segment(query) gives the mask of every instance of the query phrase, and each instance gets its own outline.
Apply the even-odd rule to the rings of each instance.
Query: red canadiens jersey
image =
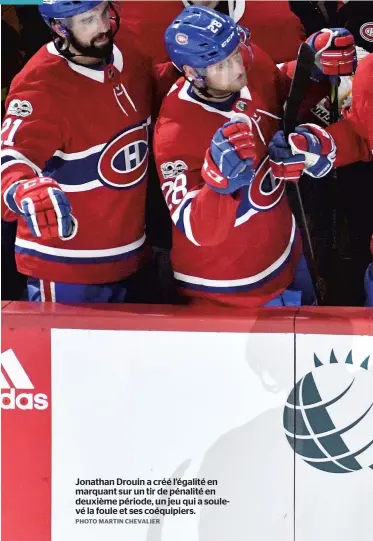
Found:
[[[279,63],[295,59],[301,42],[305,39],[305,32],[302,24],[299,19],[290,9],[289,2],[281,0],[269,1],[258,1],[228,0],[229,14],[236,22],[250,29],[252,41],[263,50],[268,53],[275,62]],[[121,31],[131,34],[134,40],[142,44],[142,50],[146,55],[151,57],[154,63],[160,63],[168,60],[164,45],[164,35],[168,26],[181,12],[190,3],[186,0],[170,0],[168,1],[124,1],[117,3],[121,16]]]
[[[345,119],[329,127],[327,131],[331,133],[335,140],[337,149],[337,155],[336,166],[346,165],[358,161],[367,161],[372,160],[373,150],[373,52],[360,61],[353,81],[352,92],[352,103],[350,109],[345,112]]]
[[[114,46],[112,64],[100,69],[75,64],[58,55],[52,42],[40,50],[14,79],[6,104],[7,110],[2,129],[2,191],[17,181],[34,177],[40,174],[54,178],[69,198],[79,228],[75,237],[67,241],[56,239],[45,241],[33,237],[24,220],[19,217],[15,245],[17,266],[21,273],[46,280],[79,283],[102,283],[120,280],[135,272],[143,262],[145,241],[144,228],[144,209],[148,161],[148,131],[150,107],[150,82],[144,65],[137,66],[135,56],[127,49]],[[10,221],[18,218],[6,205],[2,197],[3,219]]]
[[[281,74],[271,62],[267,67],[260,63],[257,50],[254,63],[248,74],[249,84],[223,106],[198,98],[186,80],[180,79],[173,87],[164,102],[155,128],[154,149],[162,190],[173,220],[173,238],[172,261],[175,278],[185,294],[197,302],[215,302],[233,306],[260,306],[284,290],[292,281],[301,251],[301,245],[294,218],[288,205],[283,181],[276,181],[270,173],[267,145],[280,126],[282,83]],[[215,193],[202,179],[201,172],[205,153],[216,130],[238,114],[252,123],[258,157],[255,164],[256,174],[250,187],[241,188],[237,197]]]

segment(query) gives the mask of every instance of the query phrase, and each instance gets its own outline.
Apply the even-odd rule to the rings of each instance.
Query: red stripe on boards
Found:
[[[12,349],[18,362],[11,356],[9,372],[12,374],[6,378],[10,385],[10,389],[1,389],[1,541],[51,541],[51,345],[50,330],[31,328],[4,328],[2,334],[2,353]],[[19,375],[24,370],[35,389],[21,389],[22,382]]]

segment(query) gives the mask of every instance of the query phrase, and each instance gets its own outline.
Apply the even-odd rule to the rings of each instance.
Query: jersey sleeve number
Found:
[[[17,130],[24,120],[20,119],[15,120],[11,118],[7,118],[4,122],[1,130],[1,134],[2,136],[6,134],[6,139],[2,141],[3,145],[8,146],[14,146],[14,138]]]
[[[176,176],[175,180],[165,181],[162,186],[162,191],[166,191],[164,196],[168,207],[171,210],[173,206],[179,205],[187,193],[187,179],[186,174],[182,173]]]

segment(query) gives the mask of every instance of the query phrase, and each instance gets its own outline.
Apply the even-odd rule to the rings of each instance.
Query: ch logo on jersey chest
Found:
[[[249,188],[249,200],[253,208],[260,211],[264,211],[269,210],[277,205],[280,201],[284,193],[285,187],[284,181],[276,179],[272,176],[269,164],[269,157],[266,156],[256,171],[255,177]]]
[[[240,225],[246,222],[253,216],[259,212],[264,212],[269,211],[279,204],[284,194],[285,188],[285,184],[283,180],[276,179],[272,176],[269,164],[269,158],[267,155],[262,161],[258,168],[250,186],[242,189],[241,201],[238,208],[237,215],[236,226]]]
[[[100,181],[105,185],[112,188],[120,189],[124,189],[132,187],[139,183],[145,177],[148,166],[148,132],[146,120],[140,124],[128,128],[119,134],[105,146],[100,156],[98,164],[98,172]]]

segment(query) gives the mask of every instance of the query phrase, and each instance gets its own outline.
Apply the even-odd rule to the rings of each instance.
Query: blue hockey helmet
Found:
[[[206,7],[192,6],[185,8],[180,14],[170,25],[165,32],[165,44],[169,57],[175,66],[181,71],[185,64],[196,69],[204,68],[222,61],[237,48],[241,40],[241,30],[231,17]]]
[[[75,16],[76,15],[81,14],[94,8],[103,3],[103,0],[99,1],[90,1],[86,0],[80,1],[51,0],[43,0],[43,3],[39,5],[39,11],[45,22],[50,26],[51,19],[63,19]]]

